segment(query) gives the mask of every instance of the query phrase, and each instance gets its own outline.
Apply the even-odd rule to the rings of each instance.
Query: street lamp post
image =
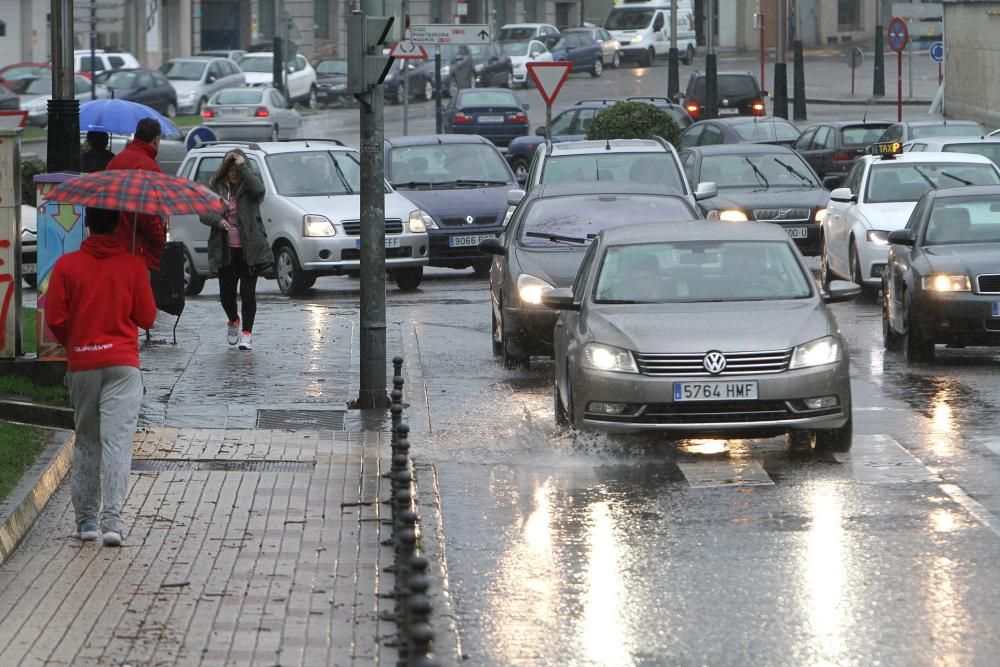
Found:
[[[50,7],[51,30],[52,96],[48,104],[47,169],[49,173],[64,171],[79,172],[81,167],[80,147],[79,104],[75,97],[73,57],[74,23],[73,0],[51,0]]]

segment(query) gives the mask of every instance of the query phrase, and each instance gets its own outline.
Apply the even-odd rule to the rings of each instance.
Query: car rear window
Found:
[[[899,202],[916,202],[924,192],[930,189],[968,185],[989,185],[1000,184],[1000,178],[994,165],[987,163],[972,164],[968,163],[910,163],[908,164],[875,164],[870,171],[866,199],[870,203]]]
[[[552,156],[545,161],[540,183],[544,184],[586,182],[606,182],[611,181],[660,184],[671,187],[683,194],[687,194],[685,183],[677,162],[671,154],[664,152],[640,152],[636,153],[614,152],[601,152],[585,154]]]
[[[840,129],[841,140],[843,147],[863,147],[876,142],[881,137],[883,133],[889,126],[889,124],[877,126],[847,126]]]
[[[686,221],[697,217],[682,198],[666,195],[597,194],[589,195],[562,196],[538,199],[531,202],[522,217],[519,240],[523,246],[537,248],[554,248],[583,245],[604,229],[629,224]]]
[[[326,75],[347,75],[347,64],[346,60],[324,60],[319,62],[316,67],[317,74]]]
[[[754,78],[747,75],[719,75],[717,85],[719,100],[724,97],[745,98],[759,97],[759,88]],[[705,76],[699,76],[695,80],[693,97],[702,100],[705,96]]]
[[[240,59],[239,64],[240,68],[245,72],[265,73],[273,71],[273,56],[247,56]]]
[[[501,91],[476,91],[472,92],[462,92],[458,106],[462,107],[479,106],[503,106],[520,107],[520,105],[515,97],[512,93]]]
[[[944,152],[968,153],[981,155],[991,160],[996,164],[1000,165],[1000,142],[973,142],[971,143],[952,144],[946,145],[943,149]]]
[[[245,104],[261,104],[263,91],[260,89],[238,88],[220,90],[213,98],[212,103],[221,105],[228,104],[232,105]]]
[[[793,141],[798,138],[800,131],[790,123],[772,118],[765,120],[757,120],[734,124],[732,127],[743,140],[750,141]]]
[[[534,37],[536,33],[536,27],[511,27],[509,28],[501,28],[497,37],[497,41],[522,40],[528,39]]]
[[[805,275],[788,241],[687,241],[610,246],[605,253],[595,291],[595,301],[599,303],[655,303],[717,301],[763,301],[807,298],[811,296],[810,278]]]
[[[207,65],[205,61],[169,61],[161,67],[161,71],[169,80],[196,81],[200,80]]]
[[[943,124],[941,125],[915,126],[911,128],[911,138],[945,137],[952,136],[983,136],[986,132],[980,125],[954,124]]]

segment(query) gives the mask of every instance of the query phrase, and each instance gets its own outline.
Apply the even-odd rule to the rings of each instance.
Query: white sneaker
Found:
[[[252,350],[253,346],[252,336],[251,332],[243,331],[239,338],[238,346],[240,350]]]
[[[236,345],[240,339],[240,321],[238,317],[235,321],[229,322],[227,324],[227,341],[229,345]]]

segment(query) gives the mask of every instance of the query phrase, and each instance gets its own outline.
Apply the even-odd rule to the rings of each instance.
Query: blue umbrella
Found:
[[[80,107],[80,130],[85,131],[100,131],[116,134],[133,134],[137,124],[142,118],[152,118],[160,122],[163,137],[181,136],[180,132],[173,122],[153,109],[145,105],[124,100],[116,99],[99,99],[83,103]]]

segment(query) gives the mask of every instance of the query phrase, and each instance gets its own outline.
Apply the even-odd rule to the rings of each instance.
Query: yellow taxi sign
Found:
[[[896,155],[902,153],[902,143],[898,141],[891,141],[887,142],[878,142],[874,144],[874,154],[887,158],[891,158]]]

